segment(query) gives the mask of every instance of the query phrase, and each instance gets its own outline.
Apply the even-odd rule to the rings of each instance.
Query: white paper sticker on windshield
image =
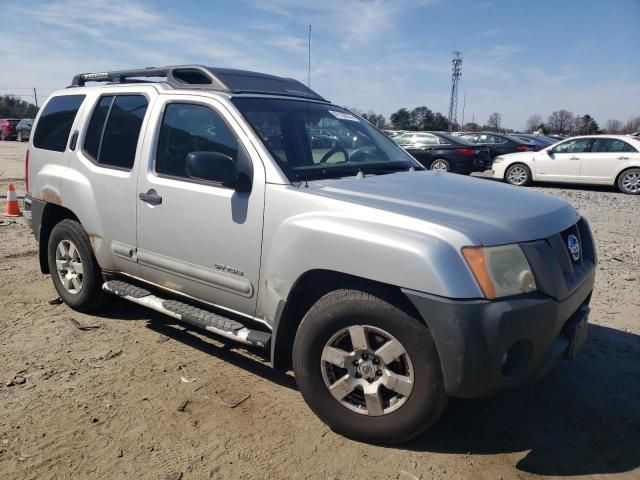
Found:
[[[329,114],[330,113],[335,117],[342,120],[359,121],[358,118],[351,114],[345,112],[333,111],[329,110]]]

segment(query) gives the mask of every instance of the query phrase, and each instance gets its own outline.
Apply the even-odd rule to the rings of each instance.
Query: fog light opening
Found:
[[[512,345],[504,354],[502,358],[502,374],[507,377],[513,377],[525,371],[532,356],[533,350],[532,343],[528,340],[519,340]]]

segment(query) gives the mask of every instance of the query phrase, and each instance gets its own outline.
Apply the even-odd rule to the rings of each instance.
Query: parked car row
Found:
[[[0,141],[9,140],[25,141],[29,139],[33,121],[33,119],[17,119],[5,118],[0,120]]]

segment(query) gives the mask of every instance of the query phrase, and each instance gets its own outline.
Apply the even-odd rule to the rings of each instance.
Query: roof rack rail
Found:
[[[208,67],[201,65],[177,65],[179,66],[153,67],[138,69],[78,74],[74,76],[70,87],[80,87],[85,86],[86,82],[110,82],[120,84],[146,82],[140,78],[163,78],[163,82],[174,88],[183,88],[209,90],[231,93],[248,93],[271,94],[307,98],[324,101],[325,99],[297,80],[255,72],[231,69]]]

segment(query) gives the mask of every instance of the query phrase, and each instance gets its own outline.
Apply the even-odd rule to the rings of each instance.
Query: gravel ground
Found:
[[[389,448],[353,442],[331,432],[304,404],[292,375],[273,372],[261,355],[188,328],[158,314],[118,300],[95,316],[80,315],[63,305],[49,305],[48,300],[56,296],[50,279],[39,272],[34,238],[20,220],[0,228],[0,479],[124,478],[165,479],[247,478],[425,479],[446,478],[498,479],[551,477],[640,478],[640,227],[637,198],[605,188],[531,187],[569,200],[591,222],[600,258],[587,348],[574,362],[563,361],[549,375],[532,386],[491,399],[469,401],[453,400],[437,425],[415,441]],[[5,141],[0,144],[0,186],[3,196],[8,182],[15,182],[19,196],[24,192],[24,145]]]

